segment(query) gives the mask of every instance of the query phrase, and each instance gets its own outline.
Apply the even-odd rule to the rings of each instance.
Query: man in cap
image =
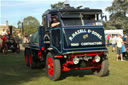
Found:
[[[57,16],[53,16],[52,18],[52,22],[51,27],[56,27],[60,25],[60,23],[57,18]]]

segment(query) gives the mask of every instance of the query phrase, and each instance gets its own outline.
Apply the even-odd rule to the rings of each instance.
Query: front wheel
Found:
[[[108,71],[108,65],[109,67],[108,63],[108,59],[104,59],[101,64],[101,68],[97,69],[93,69],[94,75],[101,76],[101,77],[107,75]]]
[[[61,74],[61,68],[60,61],[61,60],[57,59],[52,58],[55,56],[51,53],[48,53],[46,60],[46,68],[47,74],[51,81],[52,80],[58,80],[60,78]]]

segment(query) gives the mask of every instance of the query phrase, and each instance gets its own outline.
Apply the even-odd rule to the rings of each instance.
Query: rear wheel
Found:
[[[107,75],[108,71],[108,65],[109,67],[108,63],[108,59],[104,59],[101,64],[101,68],[97,69],[93,69],[94,75],[101,76],[101,77]]]
[[[29,66],[29,53],[28,55],[29,51],[27,50],[26,49],[25,56],[25,60],[26,66]]]
[[[36,63],[34,59],[34,55],[33,57],[32,52],[33,51],[29,50],[29,64],[30,68],[34,69],[35,67],[36,69]]]
[[[60,61],[61,60],[57,59],[52,58],[55,56],[51,53],[48,53],[46,60],[46,68],[47,74],[51,81],[52,80],[58,80],[60,78],[61,74],[61,68]]]

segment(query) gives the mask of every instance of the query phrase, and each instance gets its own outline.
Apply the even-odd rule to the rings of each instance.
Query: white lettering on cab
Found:
[[[71,43],[71,46],[79,46],[79,43]]]

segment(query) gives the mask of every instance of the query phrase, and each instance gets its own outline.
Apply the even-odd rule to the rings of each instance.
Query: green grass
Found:
[[[128,61],[116,61],[116,53],[112,53],[111,50],[111,46],[109,49],[109,55],[108,53],[109,61],[109,69],[110,71],[108,76],[102,77],[98,77],[92,74],[90,70],[82,70],[76,71],[64,72],[62,76],[62,79],[58,81],[53,81],[49,80],[49,79],[46,74],[45,69],[35,69],[33,70],[25,66],[25,61],[23,51],[19,54],[14,53],[10,53],[6,55],[0,53],[0,85],[128,85]]]

